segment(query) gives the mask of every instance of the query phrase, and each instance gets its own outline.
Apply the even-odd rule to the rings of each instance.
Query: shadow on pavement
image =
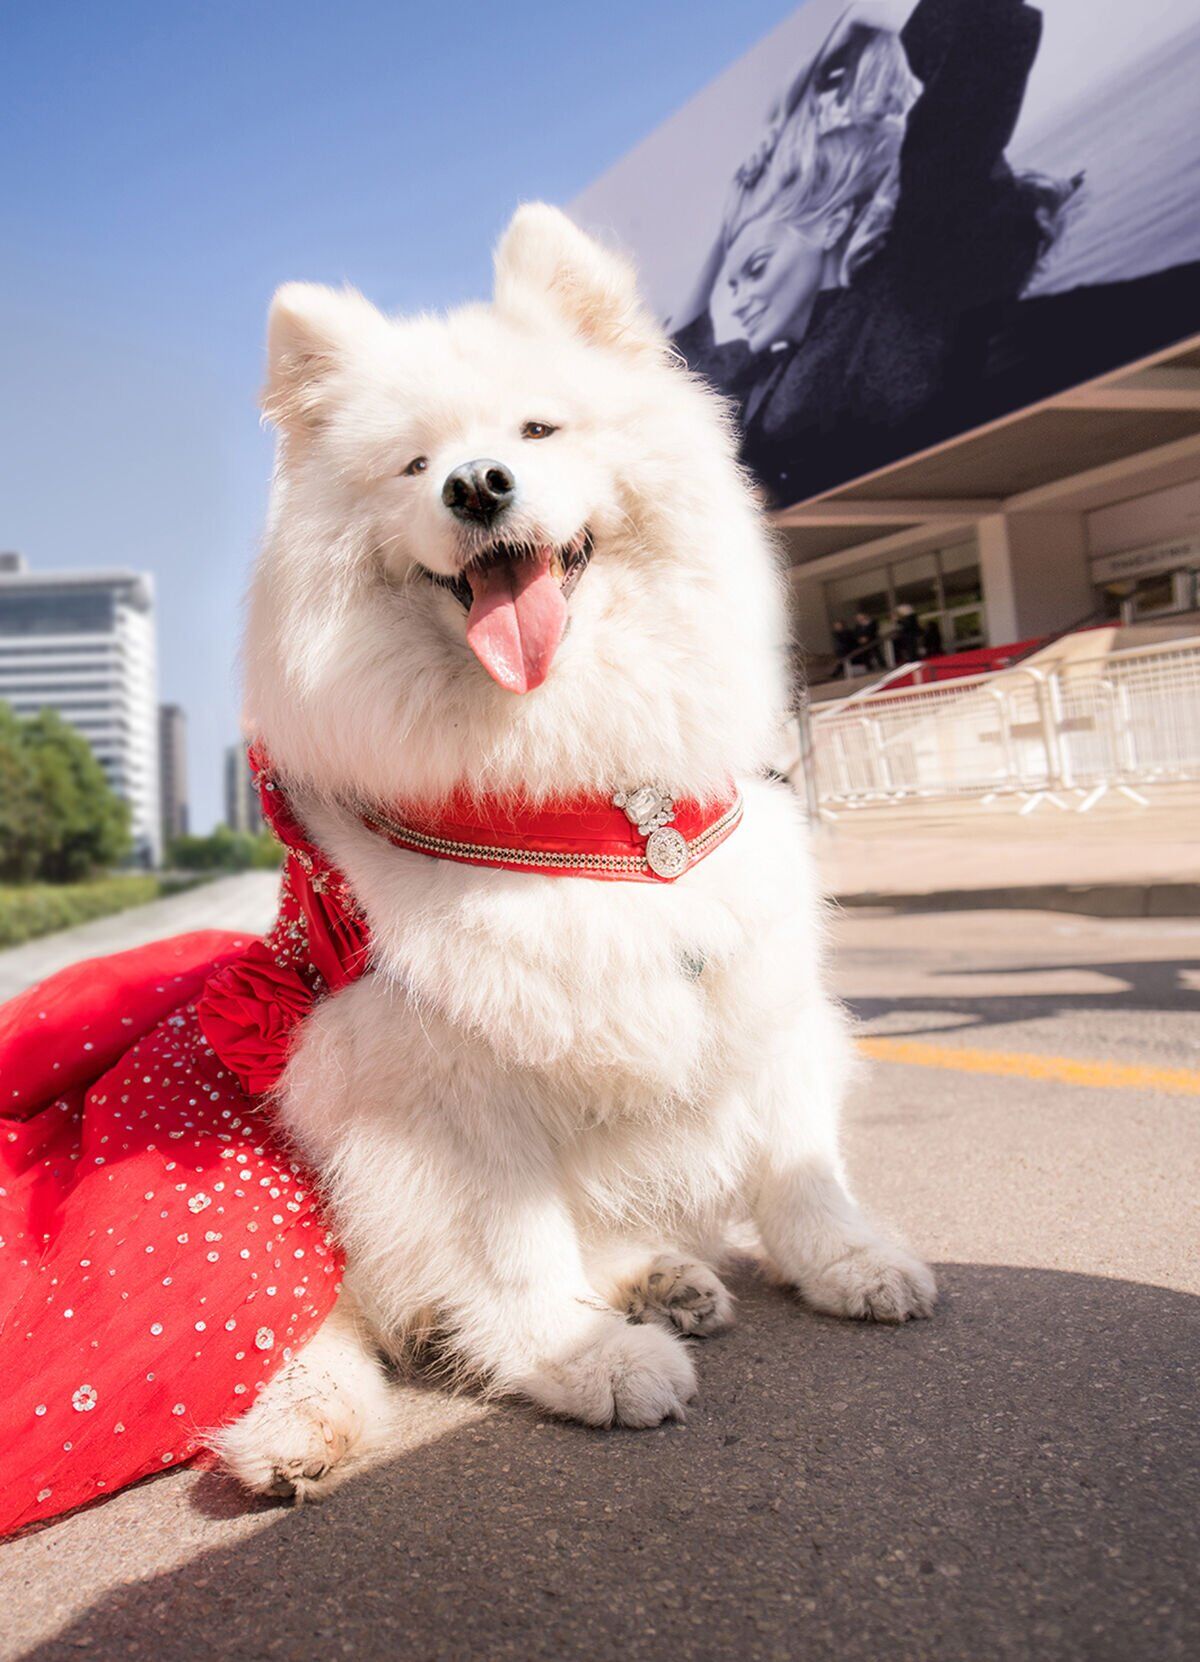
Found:
[[[1080,972],[1102,976],[1117,984],[1108,988],[1081,992],[1045,990],[974,995],[957,993],[889,996],[885,998],[851,997],[844,1000],[859,1021],[867,1024],[885,1017],[887,1037],[930,1036],[941,1030],[924,1022],[904,1026],[904,1016],[941,1015],[968,1018],[948,1024],[945,1031],[954,1033],[1089,1012],[1197,1010],[1197,992],[1187,977],[1200,971],[1200,960],[1189,958],[1176,960],[1056,963],[946,968],[939,975],[959,979]]]
[[[806,1659],[1078,1658],[1096,1662],[1195,1655],[1200,1638],[1194,1570],[1200,1529],[1200,1452],[1194,1393],[1200,1350],[1200,1300],[1149,1286],[1050,1271],[955,1265],[941,1268],[944,1302],[933,1322],[891,1331],[813,1318],[770,1289],[745,1281],[738,1330],[701,1349],[702,1396],[687,1426],[640,1433],[591,1433],[506,1407],[359,1477],[322,1506],[289,1513],[251,1539],[115,1593],[28,1657],[267,1658],[730,1658]],[[193,1503],[231,1514],[247,1504],[217,1475],[197,1485]]]

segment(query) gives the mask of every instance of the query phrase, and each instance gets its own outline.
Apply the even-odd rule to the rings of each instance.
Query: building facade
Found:
[[[723,394],[740,427],[742,459],[759,480],[791,569],[795,635],[813,683],[856,668],[882,669],[918,633],[924,656],[977,653],[1100,625],[1200,633],[1200,220],[1195,211],[1200,128],[1190,117],[1200,65],[1200,14],[1163,0],[1108,14],[1099,32],[1088,0],[982,6],[963,0],[907,0],[860,14],[842,0],[810,0],[585,190],[570,206],[578,222],[636,257],[644,293],[679,354]]]
[[[161,809],[163,846],[166,851],[174,839],[189,834],[189,799],[187,775],[187,731],[186,716],[181,707],[175,704],[161,704],[159,708],[159,745]]]
[[[790,564],[794,632],[817,682],[835,650],[838,627],[862,612],[885,628],[899,605],[911,604],[923,624],[932,620],[946,653],[1040,641],[1079,628],[1118,627],[1130,641],[1200,633],[1200,342],[1193,340],[1157,355],[1154,363],[1130,368],[1055,397],[996,424],[775,515]]]
[[[162,837],[159,784],[159,748],[154,597],[151,577],[124,570],[34,573],[19,554],[0,556],[0,698],[22,717],[52,708],[87,740],[115,793],[129,803],[136,860],[154,866],[161,859]]]
[[[245,747],[241,744],[230,746],[225,750],[224,775],[225,822],[230,830],[256,834],[264,828],[259,795],[252,779]]]

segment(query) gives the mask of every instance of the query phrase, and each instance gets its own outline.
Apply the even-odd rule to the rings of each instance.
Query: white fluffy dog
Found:
[[[732,1301],[716,1272],[731,1233],[752,1229],[773,1272],[822,1313],[895,1322],[930,1313],[936,1291],[929,1269],[866,1221],[847,1189],[838,1153],[838,1115],[850,1058],[843,1016],[821,988],[821,915],[803,827],[791,793],[760,778],[785,704],[785,618],[781,575],[719,400],[684,369],[639,301],[632,272],[548,206],[519,210],[498,249],[494,301],[439,318],[387,319],[356,293],[288,284],[271,308],[266,411],[280,431],[274,495],[247,631],[248,716],[314,838],[346,874],[370,921],[374,972],[315,1007],[281,1084],[278,1110],[289,1134],[320,1176],[349,1263],[337,1313],[218,1442],[229,1468],[257,1491],[317,1495],[380,1442],[390,1396],[377,1354],[436,1329],[462,1372],[588,1425],[645,1427],[682,1414],[696,1383],[687,1337],[714,1335],[732,1321]],[[679,798],[712,799],[734,779],[745,801],[742,825],[677,882],[615,882],[481,868],[401,850],[374,835],[344,803],[437,802],[454,788],[543,799],[656,784]],[[523,642],[488,629],[482,577],[502,539],[528,556],[552,617],[523,619]],[[451,478],[485,460],[504,498],[496,523],[463,523]]]

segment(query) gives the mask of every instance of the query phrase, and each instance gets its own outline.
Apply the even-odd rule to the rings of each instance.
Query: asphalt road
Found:
[[[1011,913],[845,915],[835,926],[835,973],[871,1041],[923,1060],[874,1061],[857,1084],[846,1152],[861,1196],[938,1263],[944,1299],[933,1321],[898,1330],[838,1324],[739,1274],[740,1325],[700,1349],[702,1395],[685,1427],[600,1435],[406,1380],[404,1430],[386,1459],[321,1506],[296,1512],[247,1501],[215,1473],[170,1474],[0,1549],[0,1657],[323,1658],[771,1659],[1086,1659],[1095,1662],[1194,1656],[1200,1648],[1200,1453],[1195,1402],[1200,1336],[1196,1195],[1200,1158],[1200,951],[1193,925]]]

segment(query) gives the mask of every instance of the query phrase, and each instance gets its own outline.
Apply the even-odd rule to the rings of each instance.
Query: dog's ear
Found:
[[[564,213],[544,203],[527,203],[518,209],[498,245],[495,257],[495,303],[502,312],[533,320],[544,316],[548,305],[583,338],[604,346],[638,354],[663,352],[666,338],[641,302],[632,266],[580,230]]]
[[[285,284],[276,291],[269,312],[267,338],[267,376],[260,402],[265,416],[282,430],[295,431],[319,427],[327,403],[330,381],[357,344],[386,321],[373,305],[354,289],[337,290],[316,284],[294,282]]]

